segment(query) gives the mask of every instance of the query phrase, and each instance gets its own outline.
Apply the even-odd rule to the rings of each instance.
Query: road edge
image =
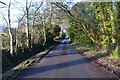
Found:
[[[15,67],[11,69],[10,70],[5,72],[5,73],[0,75],[2,78],[2,79],[11,78],[15,78],[21,73],[27,69],[31,68],[29,67],[31,66],[38,62],[39,60],[40,62],[45,55],[46,55],[58,45],[59,44],[55,44],[53,45],[41,52],[36,54],[37,55],[33,56],[30,58],[22,62]]]
[[[101,67],[105,70],[110,72],[114,75],[116,75],[120,80],[120,71],[117,71],[111,68],[107,65],[105,65],[101,63],[98,61],[90,61],[93,62],[95,64],[99,65]],[[72,45],[76,50],[79,55],[80,55],[84,58],[89,59],[87,60],[92,60],[94,58],[87,55],[83,55],[79,54],[81,53],[77,48],[75,45]]]

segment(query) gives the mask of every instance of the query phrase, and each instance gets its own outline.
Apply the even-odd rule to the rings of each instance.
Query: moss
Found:
[[[103,54],[103,53],[98,51],[98,52],[95,53],[97,54]]]
[[[113,52],[113,56],[116,57],[120,57],[120,47],[116,47],[115,51],[114,49]]]

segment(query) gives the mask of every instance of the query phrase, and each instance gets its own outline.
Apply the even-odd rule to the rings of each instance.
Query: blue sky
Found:
[[[22,10],[21,11],[22,7],[25,7],[25,2],[26,0],[14,0],[16,1],[12,0],[10,1],[12,1],[11,10],[11,18],[12,22],[11,20],[12,24],[12,28],[13,27],[17,25],[17,21],[19,17],[22,17],[19,15],[23,15],[24,14]],[[0,26],[6,26],[5,20],[2,18],[1,13],[4,17],[5,15],[6,20],[7,18],[7,9],[3,8],[5,9],[2,9],[0,8],[0,22]],[[82,1],[86,1],[84,0],[51,0],[54,1],[60,1],[58,2],[63,1],[72,2],[76,3]],[[33,0],[31,1],[34,2],[41,2],[41,1],[45,2],[52,1],[50,0]],[[0,0],[1,1],[7,4],[8,5],[9,4],[9,0]],[[109,0],[86,0],[89,1],[111,1]],[[0,7],[1,7],[2,6],[4,5],[0,4]],[[19,2],[20,3],[16,3],[15,1]],[[17,7],[21,8],[19,9],[15,7]],[[30,3],[31,0],[28,0]],[[118,1],[116,0],[111,0],[114,1]],[[119,1],[120,1],[120,0],[119,0]]]
[[[18,25],[17,20],[18,22],[18,18],[22,17],[20,16],[24,14],[23,9],[22,11],[23,8],[22,7],[26,8],[25,7],[25,1],[27,0],[17,0],[13,1],[15,0],[11,0],[12,3],[11,8],[11,25],[12,27],[16,27]],[[5,17],[8,22],[7,15],[7,8],[0,8],[0,28],[1,26],[3,26],[3,28],[1,28],[0,29],[1,32],[2,30],[1,29],[3,29],[6,25],[6,23],[5,19],[2,18],[2,16],[6,16]],[[81,2],[82,1],[82,2],[86,0],[52,0],[53,1],[57,1],[61,2],[62,1],[71,2],[78,3],[76,2]],[[87,0],[85,1],[92,2],[90,1],[96,2],[101,1],[105,2],[106,1],[116,1],[114,2],[120,1],[120,0]],[[42,2],[47,2],[52,1],[50,0],[32,0],[32,2],[39,2],[44,1]],[[7,4],[8,5],[9,4],[9,0],[0,0],[1,1]],[[0,4],[0,7],[4,6],[1,4]],[[16,1],[19,2],[19,3],[14,2]],[[28,0],[29,3],[31,0]]]
[[[17,3],[13,0],[10,1],[12,2],[11,9],[11,23],[12,27],[15,27],[17,25],[17,21],[19,17],[22,17],[19,15],[23,15],[25,13],[22,11],[22,7],[25,7],[25,0],[16,0],[16,1],[21,3]],[[7,16],[7,8],[2,8],[4,9],[0,9],[0,26],[6,26],[6,22],[5,21],[2,17],[2,15],[5,16],[5,17],[8,21]],[[51,1],[49,0],[34,0],[31,2],[35,2],[46,1]],[[8,5],[9,4],[9,0],[0,0],[1,1],[7,4]],[[71,1],[74,2],[81,1],[79,0],[66,0],[66,1],[69,1],[67,2]],[[60,2],[62,0],[56,0]],[[0,4],[0,7],[4,5]],[[29,2],[32,0],[28,0]],[[15,7],[19,7],[19,9],[17,8]],[[65,1],[65,0],[63,0],[62,1],[64,1]]]
[[[18,25],[17,20],[18,22],[18,18],[22,17],[20,16],[24,14],[23,9],[22,11],[23,8],[22,7],[26,8],[25,7],[25,1],[27,0],[17,0],[13,1],[15,0],[11,0],[12,3],[11,8],[11,25],[12,27],[16,27]],[[0,26],[6,26],[5,18],[4,20],[2,17],[3,16],[5,16],[6,20],[8,20],[7,17],[7,8],[0,8]],[[57,1],[61,2],[62,1],[71,2],[78,3],[76,2],[86,1],[84,0],[52,0],[53,1]],[[39,2],[44,1],[42,2],[47,2],[52,1],[50,0],[32,0],[32,2]],[[86,0],[90,2],[93,1],[111,1],[109,0]],[[9,4],[9,0],[0,0],[1,1],[7,4],[8,5]],[[4,5],[0,4],[0,7]],[[117,0],[111,0],[114,1],[119,1]],[[19,3],[14,2],[16,1],[19,2]],[[31,0],[28,0],[29,3]]]

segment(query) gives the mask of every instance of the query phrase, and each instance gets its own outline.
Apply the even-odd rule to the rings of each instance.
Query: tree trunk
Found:
[[[10,0],[8,8],[8,31],[10,39],[10,53],[12,57],[13,55],[13,39],[12,34],[10,28],[11,30],[11,22],[10,13],[11,1],[12,0]]]
[[[26,32],[27,44],[26,42],[27,46],[28,48],[29,46],[29,27],[28,14],[28,0],[26,0]]]
[[[100,4],[101,8],[102,11],[101,12],[102,14],[101,15],[103,26],[103,30],[104,32],[102,33],[106,34],[106,24],[105,15],[104,6],[101,2]],[[104,4],[105,4],[105,3],[104,2]]]
[[[82,29],[92,41],[94,43],[99,45],[99,42],[95,40],[89,31],[88,31],[83,23],[81,23],[82,25],[80,26],[84,27]]]
[[[32,21],[32,25],[31,30],[32,30],[31,35],[31,49],[33,47],[34,43],[34,19],[35,19],[33,15]]]
[[[119,43],[120,39],[120,36],[119,38],[120,32],[120,1],[118,2],[117,3],[117,21],[116,34],[116,40],[117,46],[120,46],[120,41]]]
[[[119,38],[120,32],[120,12],[119,14],[120,10],[120,2],[117,2],[117,12],[118,10],[117,15],[117,22],[116,33],[115,37],[116,35],[116,46],[115,50],[117,54],[118,57],[120,57],[120,41],[119,43],[120,39],[120,36]]]
[[[53,9],[52,0],[50,2],[50,22],[52,22],[52,13]]]
[[[46,29],[45,22],[43,22],[43,30],[44,34],[43,37],[44,35],[44,39],[43,43],[46,43]]]
[[[10,37],[10,54],[11,54],[11,56],[13,56],[13,38],[12,38],[12,35],[10,30],[10,27],[9,28],[8,31],[9,31],[9,37]],[[9,25],[10,26],[10,25]]]
[[[15,50],[15,54],[17,55],[18,43],[18,28],[16,28],[16,41],[15,39],[16,43]]]
[[[112,44],[116,43],[116,39],[114,37],[116,34],[115,24],[114,17],[115,17],[113,13],[112,7],[113,5],[112,4],[114,3],[109,3],[108,6],[109,4],[109,9],[108,10],[110,17],[111,24],[112,30],[111,31],[112,39],[111,37]]]
[[[39,7],[40,9],[43,3],[42,1],[41,3],[37,8],[34,13],[32,18],[32,22],[31,33],[31,44],[30,42],[31,46],[31,49],[33,47],[34,43],[34,30],[35,20],[35,16],[37,12],[39,9]]]

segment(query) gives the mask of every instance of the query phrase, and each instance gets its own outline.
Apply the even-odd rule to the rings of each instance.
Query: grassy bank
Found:
[[[19,64],[27,59],[28,59],[33,56],[36,55],[36,54],[41,52],[45,50],[51,46],[57,43],[54,42],[46,42],[48,43],[41,45],[43,44],[36,44],[31,48],[19,48],[17,52],[17,55],[11,56],[10,57],[9,50],[7,52],[6,50],[2,51],[2,73],[3,73],[11,69]]]
[[[114,55],[110,52],[106,50],[100,50],[97,48],[93,46],[93,47],[87,45],[77,44],[72,43],[72,45],[74,45],[78,53],[86,58],[88,58],[90,62],[94,62],[98,64],[108,70],[120,77],[120,57],[114,57]]]
[[[29,58],[19,63],[19,64],[12,68],[8,70],[1,75],[3,79],[4,78],[16,78],[16,76],[18,76],[21,72],[26,70],[29,69],[30,66],[37,62],[41,60],[43,56],[49,53],[57,44],[57,43],[52,44],[54,43],[50,44],[49,44],[45,47],[47,48],[45,48],[41,51],[37,53]]]

